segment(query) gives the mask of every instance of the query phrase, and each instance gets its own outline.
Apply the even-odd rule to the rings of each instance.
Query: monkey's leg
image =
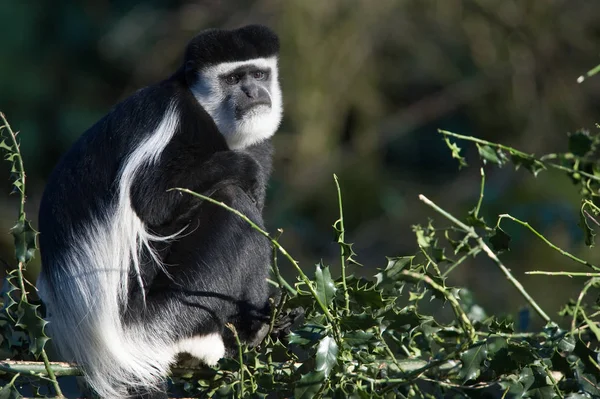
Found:
[[[130,298],[130,305],[125,311],[124,318],[128,323],[141,325],[167,335],[166,340],[177,343],[175,348],[190,353],[208,363],[215,363],[225,352],[222,336],[227,322],[240,319],[252,321],[246,324],[238,323],[241,337],[249,336],[255,328],[254,315],[263,316],[268,302],[268,287],[266,281],[270,259],[270,248],[268,240],[236,215],[220,207],[204,201],[192,217],[190,229],[170,244],[164,261],[167,272],[159,272],[151,282],[144,304],[137,298]],[[242,189],[236,186],[228,186],[215,193],[214,198],[240,211],[260,225],[263,221],[256,205]],[[247,292],[253,292],[253,297],[248,297]],[[133,295],[140,296],[140,290]]]

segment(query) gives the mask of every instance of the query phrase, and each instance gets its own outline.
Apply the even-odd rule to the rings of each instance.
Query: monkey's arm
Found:
[[[228,185],[236,185],[258,201],[264,198],[263,178],[260,165],[249,154],[235,151],[220,151],[208,156],[196,153],[192,149],[188,149],[186,154],[185,149],[172,155],[167,151],[157,165],[152,165],[141,171],[134,182],[130,193],[132,206],[139,218],[152,228],[181,228],[180,224],[186,221],[199,205],[200,201],[192,196],[171,189],[179,187],[189,189],[206,195],[210,195],[217,190]]]
[[[193,225],[198,227],[174,241],[165,260],[169,275],[158,274],[148,287],[145,306],[141,301],[139,291],[132,291],[125,317],[128,322],[159,326],[164,324],[177,325],[178,329],[172,332],[179,338],[199,333],[223,332],[224,323],[233,322],[243,338],[251,338],[261,326],[268,321],[269,314],[267,274],[271,253],[267,239],[234,214],[218,206],[204,201],[191,217]],[[214,194],[214,198],[242,212],[261,226],[262,218],[255,204],[241,188],[232,185],[219,190]]]

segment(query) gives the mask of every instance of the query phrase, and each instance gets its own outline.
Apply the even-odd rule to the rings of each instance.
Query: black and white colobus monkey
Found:
[[[83,366],[90,386],[102,397],[113,398],[160,393],[165,376],[178,353],[187,352],[207,364],[214,364],[235,346],[224,323],[233,323],[244,340],[258,344],[266,332],[265,324],[269,316],[267,275],[270,262],[270,246],[266,239],[229,211],[169,188],[182,187],[212,195],[261,224],[265,187],[271,168],[271,145],[269,140],[281,122],[282,102],[277,69],[279,45],[277,36],[266,27],[253,25],[234,30],[209,30],[201,33],[188,44],[183,65],[168,79],[141,90],[124,100],[81,136],[52,173],[43,196],[40,211],[40,244],[43,267],[37,284],[49,318],[49,332],[62,356]]]

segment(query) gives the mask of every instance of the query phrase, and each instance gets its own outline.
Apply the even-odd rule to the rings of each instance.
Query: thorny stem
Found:
[[[427,259],[428,261],[433,267],[438,276],[440,276],[442,275],[438,265],[431,257],[427,252],[426,249],[419,245],[419,248],[420,250],[424,255]]]
[[[18,143],[16,137],[16,133],[12,129],[5,116],[4,113],[0,112],[0,117],[2,120],[3,125],[8,131],[11,142],[12,150],[12,154],[10,154],[14,156],[14,161],[17,168],[18,178],[20,184],[15,186],[19,189],[21,194],[20,197],[20,201],[19,220],[23,220],[25,216],[25,204],[26,196],[25,198],[26,178],[25,171],[23,161],[20,152],[20,147]]]
[[[464,255],[457,261],[448,268],[441,276],[443,277],[447,277],[451,272],[468,258],[468,257],[477,255],[481,250],[481,248],[477,247],[473,247],[468,253]]]
[[[336,342],[341,346],[341,339],[333,316],[325,304],[321,300],[314,288],[311,281],[302,270],[296,260],[274,239],[264,230],[242,213],[220,201],[214,200],[214,199],[184,188],[174,188],[170,190],[175,190],[187,193],[207,201],[223,208],[235,214],[250,225],[250,226],[263,235],[275,246],[294,267],[302,280],[307,286],[311,294],[326,317],[333,329],[334,336],[336,337]]]
[[[500,214],[498,220],[497,227],[499,227],[502,219],[506,218],[511,220],[518,224],[522,225],[528,229],[550,247],[565,256],[581,264],[591,268],[597,271],[600,271],[600,268],[586,261],[581,259],[562,249],[558,247],[552,243],[536,230],[527,222],[522,221],[508,214]]]
[[[240,389],[240,393],[239,397],[242,398],[245,396],[245,388],[244,369],[243,352],[243,348],[237,331],[233,324],[227,322],[226,326],[233,334],[237,344],[238,348],[238,358],[240,369],[239,375]]]
[[[470,236],[475,239],[481,249],[486,253],[489,258],[493,260],[507,278],[521,294],[546,323],[552,323],[551,319],[527,292],[522,285],[512,274],[509,270],[500,260],[497,256],[477,233],[473,227],[468,226],[438,206],[422,194],[418,198],[427,205],[454,223],[466,232]]]
[[[415,280],[423,282],[435,290],[442,294],[451,305],[456,316],[469,336],[471,342],[475,340],[476,336],[476,332],[468,317],[465,313],[454,295],[442,286],[433,281],[429,276],[413,272],[404,269],[401,274]]]
[[[20,203],[18,219],[21,222],[25,222],[26,218],[25,210],[26,194],[26,175],[22,157],[20,151],[20,147],[17,141],[17,134],[13,131],[4,114],[0,111],[0,118],[3,124],[0,129],[6,128],[11,142],[10,156],[9,160],[12,161],[18,175],[15,181],[14,186],[19,190],[20,198]],[[41,349],[41,355],[49,377],[54,387],[57,397],[61,398],[64,397],[59,384],[53,371],[50,366],[47,355],[44,348]],[[21,293],[21,302],[28,302],[23,273],[25,266],[25,262],[18,261],[18,277]]]
[[[446,136],[449,136],[468,141],[496,148],[525,157],[531,157],[532,155],[517,150],[511,147],[504,145],[473,137],[463,135],[439,129],[438,132]],[[545,166],[551,167],[555,169],[572,173],[577,173],[600,183],[600,177],[594,175],[586,172],[574,169],[540,159],[535,159]]]
[[[340,255],[341,265],[342,279],[342,283],[344,294],[345,306],[345,310],[346,314],[350,314],[350,300],[346,280],[346,262],[344,254],[345,231],[344,224],[343,206],[342,199],[341,190],[337,175],[333,174],[336,186],[337,192],[339,212],[340,215],[338,221],[334,225],[339,223],[339,234],[338,241],[340,244]]]

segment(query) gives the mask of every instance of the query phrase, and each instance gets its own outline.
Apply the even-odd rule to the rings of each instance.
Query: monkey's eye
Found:
[[[267,75],[265,72],[261,71],[254,71],[253,74],[254,79],[258,80],[262,80],[266,79]]]
[[[224,78],[226,84],[231,85],[237,84],[239,81],[240,80],[238,75],[236,74],[232,74],[227,76]]]

